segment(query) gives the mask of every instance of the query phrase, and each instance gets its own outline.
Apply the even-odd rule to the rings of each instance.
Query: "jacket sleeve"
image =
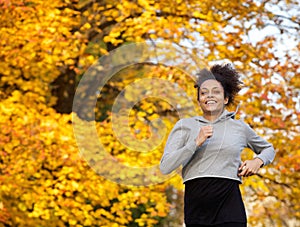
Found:
[[[189,160],[193,155],[197,147],[195,140],[196,136],[195,134],[195,138],[190,138],[190,134],[191,130],[184,124],[183,120],[179,120],[175,125],[169,135],[166,145],[164,149],[164,153],[161,159],[160,164],[160,169],[163,174],[168,174],[175,170],[181,165]]]
[[[247,147],[253,150],[257,155],[256,157],[261,159],[263,161],[264,165],[270,164],[274,159],[275,155],[275,151],[273,145],[258,135],[257,134],[249,125],[245,124],[246,130],[247,143]]]

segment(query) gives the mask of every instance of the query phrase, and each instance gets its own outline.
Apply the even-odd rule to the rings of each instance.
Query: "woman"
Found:
[[[243,227],[247,226],[247,221],[246,214],[239,187],[241,182],[241,177],[245,177],[257,174],[260,168],[272,162],[274,158],[275,154],[273,146],[265,140],[257,135],[247,124],[240,120],[234,120],[235,113],[226,111],[225,107],[233,103],[235,97],[241,88],[240,76],[236,70],[229,64],[221,65],[216,64],[209,71],[205,69],[199,72],[196,88],[198,89],[198,101],[203,113],[203,116],[181,119],[176,123],[169,136],[160,165],[161,173],[168,174],[182,165],[182,175],[185,186],[184,209],[185,223],[187,227],[196,226]],[[240,154],[245,147],[252,149],[256,154],[255,158],[251,160],[241,161]]]

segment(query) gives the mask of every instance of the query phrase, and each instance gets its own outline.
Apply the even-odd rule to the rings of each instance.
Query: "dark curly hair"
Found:
[[[228,103],[225,105],[229,105],[233,104],[236,95],[241,89],[242,84],[243,84],[240,80],[240,74],[233,68],[231,64],[226,64],[222,65],[218,64],[214,64],[210,69],[211,70],[203,69],[198,73],[197,74],[197,83],[194,88],[197,88],[197,100],[199,100],[199,91],[201,84],[205,81],[209,79],[214,79],[221,83],[222,86],[224,90],[224,98],[228,98]]]

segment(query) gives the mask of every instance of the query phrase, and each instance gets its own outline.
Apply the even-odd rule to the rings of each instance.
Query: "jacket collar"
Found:
[[[234,119],[239,107],[240,106],[237,106],[236,111],[232,112],[228,112],[225,108],[224,110],[220,116],[214,121],[212,122],[206,119],[202,116],[197,116],[195,119],[195,120],[203,123],[214,124],[218,122],[226,120],[232,118],[230,119]]]

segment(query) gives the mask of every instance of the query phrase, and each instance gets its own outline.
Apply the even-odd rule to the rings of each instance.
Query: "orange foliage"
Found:
[[[299,104],[299,45],[277,56],[278,44],[288,36],[299,42],[299,26],[298,16],[283,16],[268,9],[276,7],[285,12],[299,8],[299,1],[253,1],[193,0],[185,1],[177,0],[157,1],[149,0],[131,1],[54,0],[50,1],[36,0],[0,0],[0,89],[0,226],[168,226],[176,226],[182,224],[182,184],[179,176],[167,177],[164,182],[146,187],[123,186],[97,174],[91,163],[94,154],[86,160],[79,156],[78,140],[74,135],[74,122],[86,123],[70,109],[62,114],[54,107],[58,103],[64,106],[63,98],[74,96],[74,88],[80,81],[84,73],[97,58],[108,55],[113,50],[125,44],[144,41],[166,40],[178,47],[182,47],[202,61],[200,67],[206,66],[212,61],[231,61],[242,73],[245,86],[239,99],[240,104],[239,115],[274,145],[278,154],[273,164],[263,169],[260,175],[245,179],[242,189],[248,210],[250,226],[258,226],[258,222],[265,226],[288,226],[287,218],[299,222],[300,216],[298,199],[300,195],[299,162],[300,151],[299,124],[300,119]],[[158,164],[168,132],[179,117],[176,111],[183,108],[189,115],[196,104],[192,78],[175,67],[166,67],[159,64],[145,64],[141,66],[131,66],[118,72],[103,88],[96,105],[95,117],[98,122],[93,122],[109,156],[123,164],[132,167],[148,167]],[[132,110],[116,119],[127,124],[129,129],[116,131],[131,143],[124,145],[115,133],[112,108],[124,89],[124,100],[132,105]],[[262,29],[268,24],[274,24],[279,34],[267,36],[256,42],[252,42],[250,33],[253,28]],[[151,92],[160,79],[176,85],[176,89],[170,90],[165,86],[154,95],[135,102],[140,90]],[[95,141],[89,135],[89,129],[79,126],[79,131],[85,138],[90,150],[96,152]],[[113,174],[114,179],[128,177],[126,172],[108,168],[102,170]],[[155,143],[160,142],[151,152],[137,152],[129,146],[138,147],[145,151]],[[179,60],[175,52],[163,53],[167,59]],[[160,97],[175,97],[176,106]],[[142,79],[153,79],[153,84],[143,84]],[[185,62],[186,67],[195,59],[187,58]],[[56,87],[64,92],[53,95]],[[142,89],[125,89],[133,85]],[[135,176],[139,182],[141,175],[137,171]],[[112,60],[119,63],[125,60],[121,58]],[[186,96],[177,96],[182,90]],[[157,180],[157,175],[153,175],[151,179]],[[134,52],[125,57],[134,57]],[[102,160],[93,160],[99,164]]]

